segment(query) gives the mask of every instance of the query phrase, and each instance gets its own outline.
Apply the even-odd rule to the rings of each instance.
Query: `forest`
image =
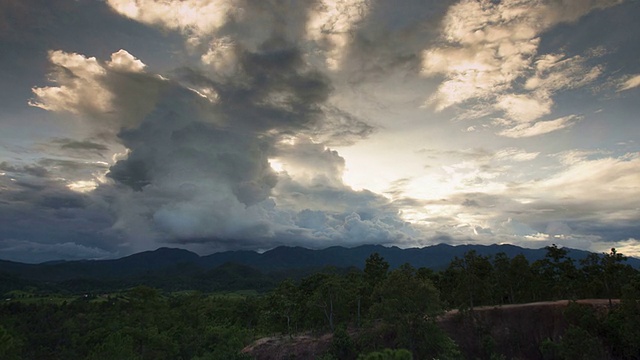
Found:
[[[614,249],[604,254],[592,254],[578,261],[568,256],[566,250],[553,245],[546,248],[546,257],[530,263],[522,254],[511,257],[502,252],[488,257],[472,250],[452,260],[446,268],[438,271],[424,267],[416,268],[407,263],[393,269],[379,253],[369,255],[362,269],[329,267],[305,274],[290,274],[289,278],[266,285],[260,272],[249,272],[243,267],[226,266],[226,276],[234,280],[228,291],[170,290],[157,288],[150,284],[131,287],[96,289],[88,293],[75,293],[68,288],[58,289],[54,286],[6,291],[0,306],[0,359],[237,359],[270,358],[269,354],[241,351],[259,338],[272,337],[293,343],[299,334],[331,335],[324,351],[309,358],[325,359],[640,359],[640,272],[625,263],[627,258]],[[542,339],[534,339],[535,324],[529,324],[532,334],[513,331],[508,335],[496,335],[488,330],[480,315],[482,307],[548,301],[569,299],[559,314],[560,332]],[[579,303],[578,299],[607,299],[605,308],[595,308]],[[455,309],[455,313],[443,326],[443,317]],[[507,340],[513,345],[507,349],[504,345]],[[546,320],[541,316],[533,322]]]

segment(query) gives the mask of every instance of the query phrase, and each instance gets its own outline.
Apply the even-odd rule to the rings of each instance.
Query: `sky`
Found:
[[[439,244],[511,244],[535,249],[553,244],[603,253],[614,247],[625,255],[640,256],[640,27],[640,1],[628,0],[97,0],[0,0],[0,259],[26,262],[113,258],[162,247],[178,247],[205,254],[229,250],[266,250],[282,245],[316,248],[378,244],[408,248]]]

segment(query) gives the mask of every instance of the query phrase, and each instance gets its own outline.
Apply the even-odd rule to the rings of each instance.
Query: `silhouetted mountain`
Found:
[[[217,253],[201,258],[201,264],[206,267],[213,266],[228,261],[244,264],[266,271],[307,268],[320,268],[328,266],[333,266],[341,268],[354,267],[363,268],[366,259],[370,254],[377,252],[394,268],[408,262],[415,267],[427,267],[437,270],[445,268],[455,256],[461,257],[470,250],[474,250],[480,255],[492,256],[499,252],[504,252],[511,258],[521,253],[531,262],[544,258],[546,254],[546,249],[527,249],[512,245],[463,245],[453,246],[445,244],[440,244],[430,247],[401,249],[397,247],[386,247],[379,245],[364,245],[352,248],[346,248],[337,246],[318,250],[313,250],[300,247],[291,247],[281,246],[263,253],[244,252],[252,255],[246,257],[236,256],[231,260],[229,258],[229,253]],[[577,260],[585,258],[590,252],[573,249],[569,249],[569,256]],[[640,260],[630,258],[628,263],[636,268],[640,265]]]
[[[114,260],[93,260],[50,262],[39,264],[26,264],[0,260],[0,273],[4,273],[7,279],[62,283],[67,283],[74,289],[83,284],[93,284],[97,287],[104,286],[142,283],[145,281],[158,287],[183,288],[196,284],[205,288],[215,288],[215,283],[227,288],[232,276],[237,284],[243,283],[241,278],[249,278],[255,284],[266,284],[289,273],[305,273],[312,269],[319,269],[329,266],[340,268],[358,267],[363,268],[367,257],[376,251],[394,268],[408,262],[415,267],[427,267],[437,270],[445,268],[454,257],[461,257],[470,250],[475,250],[479,255],[492,256],[499,252],[504,252],[511,258],[521,253],[531,262],[544,258],[546,254],[546,249],[528,249],[510,245],[464,245],[454,246],[441,244],[428,247],[403,249],[378,245],[366,245],[350,248],[336,246],[318,250],[296,247],[281,246],[260,254],[252,251],[230,251],[201,256],[183,249],[161,248],[154,251],[147,251]],[[589,252],[568,248],[570,257],[578,260],[587,256]],[[630,257],[627,263],[636,268],[640,268],[640,260]],[[263,276],[268,273],[275,274],[270,279]],[[230,279],[221,282],[225,277]]]

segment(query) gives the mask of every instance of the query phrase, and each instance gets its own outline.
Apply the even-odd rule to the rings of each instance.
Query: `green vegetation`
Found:
[[[502,359],[501,339],[493,336],[473,320],[478,343],[459,345],[443,331],[437,320],[449,309],[459,308],[461,319],[471,316],[479,306],[561,299],[597,298],[610,299],[609,311],[597,312],[585,305],[572,304],[564,310],[565,327],[560,336],[549,337],[539,344],[539,358],[543,359],[635,359],[640,358],[640,277],[637,271],[623,263],[626,258],[613,249],[607,254],[589,256],[576,265],[566,252],[555,246],[548,247],[545,259],[530,263],[521,255],[510,258],[502,252],[490,258],[469,250],[462,258],[455,258],[446,269],[439,272],[406,264],[391,270],[384,258],[375,252],[365,261],[364,270],[328,268],[297,279],[283,280],[266,292],[267,276],[244,266],[225,265],[223,271],[210,272],[215,281],[199,276],[200,283],[226,284],[225,291],[211,292],[194,291],[178,285],[175,291],[142,285],[111,292],[71,293],[67,287],[58,293],[32,286],[6,292],[0,308],[0,359],[243,359],[249,357],[239,351],[259,337],[282,334],[291,338],[300,333],[320,334],[330,332],[333,336],[322,359],[468,359],[470,349],[474,349],[473,357],[480,359]],[[623,299],[617,307],[611,299]],[[229,278],[239,287],[230,286]]]

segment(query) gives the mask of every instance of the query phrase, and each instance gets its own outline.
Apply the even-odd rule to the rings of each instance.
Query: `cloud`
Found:
[[[495,158],[503,160],[509,160],[518,162],[529,161],[536,159],[541,152],[528,152],[521,149],[511,148],[507,148],[498,151],[495,155]]]
[[[138,21],[182,32],[191,51],[200,52],[201,67],[185,67],[161,76],[152,73],[143,63],[124,49],[112,54],[109,62],[76,54],[52,50],[50,59],[57,70],[51,75],[57,86],[35,88],[33,105],[51,111],[73,113],[86,126],[94,130],[94,136],[84,141],[57,141],[65,151],[81,150],[104,151],[116,145],[126,148],[126,154],[111,162],[106,178],[78,178],[66,185],[78,195],[85,191],[88,200],[107,205],[113,221],[110,227],[101,231],[104,235],[126,240],[128,251],[142,250],[159,243],[177,243],[207,252],[229,248],[268,248],[284,242],[312,246],[324,244],[403,241],[416,235],[398,216],[398,210],[385,198],[367,191],[355,191],[343,183],[344,159],[328,146],[335,144],[349,144],[370,134],[374,129],[361,119],[329,103],[333,89],[330,78],[316,68],[296,39],[306,38],[306,27],[294,18],[280,26],[275,22],[280,5],[268,3],[263,17],[258,17],[260,7],[252,3],[241,10],[223,4],[211,20],[206,16],[215,9],[200,2],[109,1],[114,10]],[[103,94],[104,101],[98,106],[82,96],[89,90]],[[249,31],[271,29],[254,38],[238,30],[247,23]],[[296,12],[305,13],[307,5],[292,5]],[[275,172],[270,163],[278,161],[283,169]]]
[[[567,120],[537,121],[542,117],[551,113],[554,102],[552,97],[557,91],[582,87],[592,82],[602,74],[602,68],[598,66],[588,67],[585,56],[577,55],[569,57],[561,53],[538,54],[541,34],[557,24],[574,21],[595,9],[617,5],[620,1],[570,2],[510,1],[495,2],[463,0],[450,7],[442,22],[441,42],[422,52],[422,74],[428,77],[443,77],[442,82],[426,103],[438,112],[459,104],[476,105],[457,118],[471,119],[502,111],[507,119],[493,123],[503,128],[498,134],[511,137],[536,136],[567,127]],[[590,51],[589,56],[599,56],[602,52]]]
[[[9,24],[10,32],[0,32],[0,38],[16,43],[56,44],[51,51],[30,57],[42,61],[28,69],[44,69],[49,60],[49,77],[32,73],[32,112],[44,110],[59,114],[46,118],[73,128],[72,134],[37,141],[29,155],[0,163],[0,219],[11,226],[0,239],[25,244],[21,249],[56,252],[55,243],[79,244],[93,257],[120,255],[171,244],[206,253],[229,249],[266,249],[282,244],[318,247],[372,243],[421,246],[431,241],[534,244],[561,241],[567,244],[629,240],[637,228],[637,212],[629,200],[638,197],[633,185],[637,159],[604,151],[578,150],[549,155],[529,140],[514,148],[513,141],[569,128],[582,118],[569,112],[553,115],[560,93],[587,87],[602,77],[606,67],[592,64],[606,53],[600,47],[576,52],[576,46],[556,47],[566,39],[552,31],[558,24],[577,21],[592,11],[615,5],[620,1],[468,1],[444,2],[404,1],[403,6],[379,1],[288,1],[110,0],[57,6],[41,4],[44,10],[23,13],[13,1],[10,16],[0,16],[0,27]],[[396,180],[382,194],[349,188],[343,181],[349,150],[343,148],[386,129],[371,125],[375,120],[391,130],[371,142],[417,128],[419,113],[413,111],[427,95],[427,107],[447,112],[429,115],[419,131],[430,131],[430,147],[442,146],[440,136],[450,130],[436,127],[441,118],[451,115],[457,120],[481,119],[479,123],[463,125],[469,132],[456,132],[467,145],[476,135],[502,136],[494,141],[486,138],[473,149],[448,143],[450,151],[428,149],[409,155],[423,159],[415,168],[429,171],[400,174],[388,169],[377,183]],[[20,20],[35,17],[53,25],[70,8],[95,9],[81,24],[113,24],[105,36],[86,35],[88,44],[41,39]],[[634,84],[635,77],[624,77],[613,86],[621,91]],[[393,168],[399,160],[382,150]],[[573,180],[594,192],[574,189]]]
[[[94,151],[99,152],[106,151],[109,149],[106,145],[94,142],[87,140],[82,141],[78,141],[71,139],[62,139],[55,141],[61,144],[61,149],[70,150],[77,150]]]
[[[618,86],[618,91],[624,91],[632,89],[637,87],[640,86],[640,74],[636,75],[630,76],[629,77],[624,79]]]
[[[593,242],[594,249],[606,243],[630,238],[638,230],[637,221],[637,207],[633,200],[640,195],[640,190],[636,185],[640,179],[638,173],[640,162],[637,154],[629,153],[618,157],[600,156],[579,159],[574,157],[574,161],[562,163],[562,167],[558,171],[543,179],[526,181],[510,188],[500,196],[529,200],[512,205],[513,219],[528,225],[531,230],[528,235],[539,233],[547,234],[550,240],[565,239],[571,246],[584,248]]]
[[[56,72],[53,74],[55,82],[60,83],[59,87],[34,87],[33,91],[36,99],[29,104],[50,111],[65,111],[77,114],[84,113],[105,113],[111,108],[112,94],[103,88],[101,81],[107,72],[97,61],[94,57],[88,58],[78,54],[72,54],[61,51],[49,51],[49,59],[56,68]]]
[[[551,109],[553,102],[550,98],[546,97],[538,98],[534,96],[523,94],[509,94],[498,97],[495,107],[505,112],[508,119],[516,123],[525,124],[532,122],[543,116],[551,113]]]
[[[74,191],[69,188],[70,182],[59,175],[70,175],[47,162],[43,162],[36,171],[32,165],[25,166],[2,164],[2,175],[0,175],[0,188],[2,192],[0,203],[0,247],[5,258],[30,262],[60,259],[74,259],[88,257],[111,257],[119,254],[118,247],[122,240],[105,235],[113,220],[105,202],[95,195]]]
[[[421,152],[430,164],[429,176],[418,176],[398,182],[393,195],[405,219],[426,238],[435,238],[448,233],[450,243],[508,243],[536,248],[554,243],[569,247],[601,251],[633,237],[639,231],[637,205],[634,201],[640,194],[638,171],[640,167],[638,154],[632,152],[616,156],[605,151],[575,149],[551,155],[526,151],[516,148],[506,148],[496,151],[473,149],[454,151],[425,150]],[[534,173],[517,171],[524,168],[519,162],[536,169]]]
[[[558,54],[546,54],[537,58],[535,62],[535,74],[527,79],[525,85],[525,89],[531,90],[540,95],[550,95],[560,90],[578,88],[586,85],[592,82],[601,75],[603,70],[601,66],[597,66],[589,67],[585,62],[589,59],[578,55],[569,58],[564,54],[560,53]],[[593,56],[600,55],[596,51]]]
[[[625,240],[618,241],[614,242],[610,242],[598,244],[597,248],[592,249],[595,251],[599,251],[605,253],[610,253],[611,248],[615,248],[617,252],[626,256],[640,257],[640,240],[632,237]]]
[[[341,67],[345,50],[351,41],[354,31],[358,24],[366,18],[370,10],[370,5],[368,1],[364,0],[341,0],[335,1],[321,0],[315,6],[310,15],[307,25],[307,32],[306,36],[313,41],[324,43],[326,50],[324,54],[327,67],[330,69],[336,70]]]
[[[83,260],[87,259],[96,260],[110,258],[114,258],[114,253],[109,252],[99,248],[86,246],[82,244],[71,242],[48,244],[23,240],[7,239],[0,239],[0,250],[2,250],[3,258],[29,263],[37,263],[55,260]]]
[[[176,1],[136,0],[107,0],[108,5],[122,15],[149,25],[157,25],[169,29],[182,31],[188,36],[195,37],[211,33],[223,26],[226,22],[230,12],[234,7],[232,1],[226,0],[202,1],[198,0]]]
[[[111,55],[111,61],[107,62],[107,66],[113,69],[121,71],[130,72],[143,72],[146,66],[143,62],[136,58],[125,50],[121,49]]]
[[[602,201],[608,203],[599,205],[604,208],[614,204],[622,206],[630,203],[630,199],[634,197],[640,189],[636,185],[640,179],[640,175],[637,171],[640,167],[640,157],[634,153],[629,153],[617,158],[606,157],[573,162],[566,170],[537,184],[535,188],[542,192],[548,191],[555,194],[562,193],[565,198],[577,201],[597,202]]]
[[[160,77],[144,74],[144,64],[126,51],[120,50],[111,55],[111,61],[105,62],[98,61],[95,57],[88,57],[75,53],[70,53],[59,50],[53,50],[48,53],[53,69],[49,80],[58,86],[33,87],[34,98],[28,104],[48,111],[69,113],[82,118],[81,123],[91,130],[94,136],[103,137],[109,141],[115,141],[116,134],[123,128],[135,126],[151,109],[159,93],[167,84]]]
[[[520,138],[536,136],[567,128],[574,125],[576,121],[580,120],[580,117],[573,115],[562,117],[554,120],[544,121],[540,121],[530,124],[518,125],[512,128],[506,129],[500,132],[499,135],[514,138]]]

